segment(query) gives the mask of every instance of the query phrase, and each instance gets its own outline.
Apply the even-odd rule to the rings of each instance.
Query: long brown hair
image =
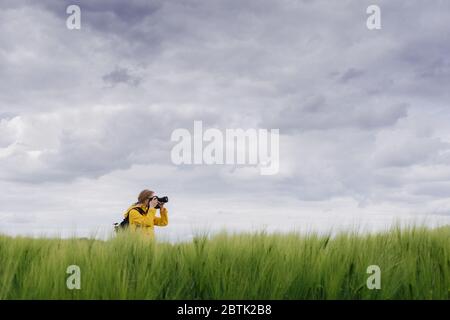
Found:
[[[142,204],[148,199],[152,197],[155,193],[156,192],[146,189],[142,191],[141,191],[138,197],[138,203]]]

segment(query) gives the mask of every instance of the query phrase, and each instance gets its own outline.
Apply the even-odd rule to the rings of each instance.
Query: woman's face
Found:
[[[151,208],[157,207],[156,206],[158,203],[157,197],[156,196],[152,196],[149,200],[149,205],[147,205]]]

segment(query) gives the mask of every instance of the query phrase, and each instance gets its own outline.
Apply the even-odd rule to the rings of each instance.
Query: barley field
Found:
[[[356,233],[343,233],[333,236],[310,234],[269,234],[265,232],[242,234],[221,233],[212,237],[198,236],[191,241],[176,244],[154,241],[146,241],[135,235],[124,233],[105,241],[90,239],[50,239],[0,236],[0,299],[446,299],[450,299],[450,227],[430,229],[424,227],[392,228],[382,233],[363,235]],[[367,280],[371,275],[366,269],[372,265],[380,266],[380,289],[368,289]],[[80,289],[69,290],[67,280],[72,275],[67,273],[69,265],[78,265]]]

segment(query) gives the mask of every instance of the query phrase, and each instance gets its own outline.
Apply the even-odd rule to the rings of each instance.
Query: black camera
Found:
[[[161,197],[157,197],[156,195],[156,197],[158,201],[158,202],[163,203],[167,203],[169,200],[167,196]],[[157,204],[155,208],[158,209],[160,208],[159,204]]]

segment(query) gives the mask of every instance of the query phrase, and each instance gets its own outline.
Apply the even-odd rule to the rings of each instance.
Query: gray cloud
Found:
[[[128,69],[124,68],[116,68],[116,69],[107,74],[105,74],[102,78],[105,83],[109,85],[114,86],[121,83],[127,84],[133,86],[138,86],[141,82],[142,79],[140,77],[136,76],[130,74]]]
[[[286,106],[274,114],[273,110],[267,110],[265,115],[266,119],[262,124],[269,127],[282,128],[287,131],[294,130],[304,131],[305,130],[327,130],[337,128],[347,128],[351,127],[363,130],[372,130],[392,126],[399,120],[407,116],[407,105],[403,104],[398,104],[389,106],[383,105],[373,105],[361,103],[360,105],[352,105],[340,104],[335,101],[328,102],[323,96],[307,97],[303,103],[299,101],[299,105]]]
[[[344,82],[345,83],[351,80],[359,77],[363,75],[364,75],[364,71],[355,69],[353,68],[351,68],[346,71],[340,76],[340,81]]]

